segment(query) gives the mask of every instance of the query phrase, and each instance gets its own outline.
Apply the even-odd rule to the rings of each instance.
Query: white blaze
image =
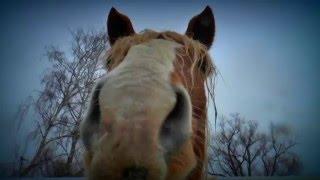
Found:
[[[145,115],[146,111],[148,112],[150,116],[159,118],[159,120],[165,118],[166,113],[174,106],[176,99],[174,92],[170,84],[170,74],[173,70],[173,62],[176,57],[176,48],[180,46],[178,43],[161,39],[155,39],[148,42],[131,47],[127,55],[119,65],[107,75],[106,80],[102,88],[99,101],[103,118],[105,113],[113,113],[115,117],[113,120],[118,121],[126,120],[131,121],[134,119],[137,121]],[[137,126],[140,123],[136,123]]]

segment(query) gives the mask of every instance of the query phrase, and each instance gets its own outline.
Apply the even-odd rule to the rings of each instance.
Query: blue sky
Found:
[[[301,154],[304,164],[304,174],[311,175],[320,175],[318,164],[320,157],[320,143],[318,139],[320,128],[320,70],[319,34],[320,30],[320,3],[315,1],[271,1],[223,1],[179,2],[167,1],[154,3],[146,1],[133,2],[115,1],[43,1],[13,2],[1,3],[0,54],[1,65],[0,78],[1,85],[0,102],[0,124],[1,130],[0,137],[1,145],[0,162],[10,162],[13,157],[13,141],[16,136],[24,138],[24,135],[16,134],[15,112],[24,99],[40,88],[40,78],[48,65],[45,59],[45,47],[52,44],[66,49],[71,40],[70,30],[79,28],[92,29],[100,29],[105,27],[107,13],[112,6],[129,16],[138,32],[146,28],[160,31],[165,30],[172,30],[183,33],[191,17],[200,12],[207,4],[212,7],[215,15],[217,31],[214,44],[210,52],[223,78],[219,77],[216,92],[216,98],[219,114],[238,112],[247,119],[253,119],[261,122],[262,128],[267,128],[270,122],[283,123],[289,124],[295,132],[299,144],[296,150]],[[28,128],[28,124],[23,127]]]

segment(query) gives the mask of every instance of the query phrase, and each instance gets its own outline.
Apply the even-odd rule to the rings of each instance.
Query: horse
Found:
[[[80,135],[85,148],[85,153],[84,157],[86,173],[88,179],[204,179],[206,175],[208,132],[207,110],[208,98],[213,98],[214,88],[214,78],[216,74],[216,68],[208,52],[214,40],[215,30],[215,19],[211,8],[207,6],[203,11],[192,18],[189,22],[185,34],[169,31],[160,32],[149,30],[136,33],[129,17],[121,13],[112,7],[107,18],[107,28],[110,47],[103,59],[107,71],[106,75],[99,79],[92,91],[86,115],[80,126]]]

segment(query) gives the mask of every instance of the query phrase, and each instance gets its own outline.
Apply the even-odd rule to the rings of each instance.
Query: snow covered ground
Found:
[[[308,177],[304,176],[302,177],[288,176],[286,177],[219,177],[215,179],[216,180],[320,180],[320,177]],[[40,179],[51,180],[85,180],[85,178],[62,178],[64,177],[56,178],[46,178],[37,177],[33,178],[0,178],[0,179],[17,180],[15,179],[30,180],[36,179],[42,180]],[[214,179],[215,178],[210,178],[208,179],[214,180]]]

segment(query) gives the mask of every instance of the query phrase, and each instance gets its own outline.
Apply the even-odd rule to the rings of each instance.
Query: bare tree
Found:
[[[209,174],[221,176],[256,176],[263,175],[267,176],[282,175],[287,175],[298,174],[301,169],[301,163],[297,155],[291,149],[296,145],[289,128],[287,126],[271,124],[269,131],[266,133],[259,131],[257,121],[249,121],[241,118],[239,114],[232,114],[230,118],[222,117],[222,120],[220,124],[220,130],[214,136],[210,145],[209,170]]]
[[[61,175],[68,176],[80,174],[83,172],[81,156],[82,147],[79,141],[79,125],[84,113],[86,103],[95,80],[100,77],[104,72],[101,63],[99,63],[99,57],[105,49],[106,39],[105,34],[100,32],[85,32],[82,30],[78,30],[72,33],[73,40],[71,47],[71,53],[65,52],[56,47],[52,46],[47,49],[46,56],[51,65],[46,71],[42,80],[42,89],[38,91],[36,96],[33,97],[21,107],[30,107],[28,108],[22,108],[21,114],[22,120],[26,120],[26,113],[33,113],[34,128],[30,133],[27,146],[32,146],[34,147],[24,147],[35,150],[33,154],[20,154],[19,161],[19,175],[24,176],[38,174],[48,176],[57,176]]]
[[[268,141],[263,141],[263,150],[260,158],[263,164],[264,171],[264,175],[268,176],[279,175],[295,175],[300,173],[302,167],[298,155],[290,151],[297,143],[292,139],[286,138],[291,134],[290,130],[287,126],[279,125],[277,126],[271,123],[270,130],[270,135]]]

